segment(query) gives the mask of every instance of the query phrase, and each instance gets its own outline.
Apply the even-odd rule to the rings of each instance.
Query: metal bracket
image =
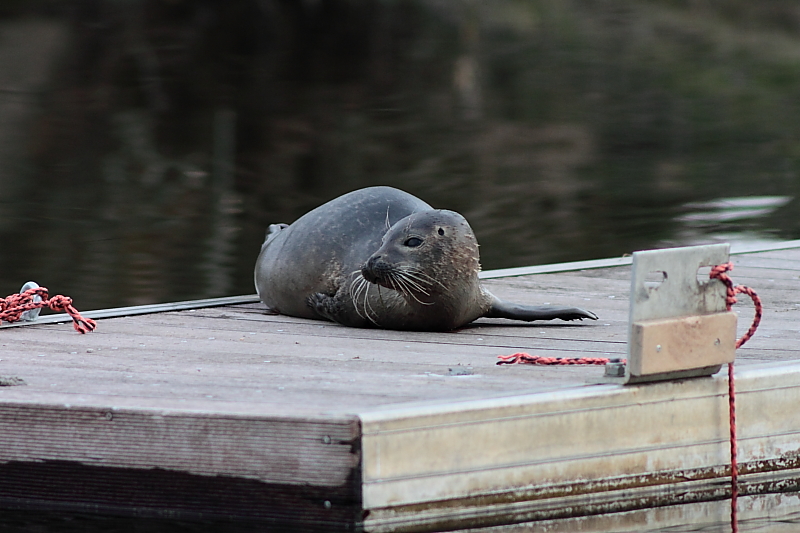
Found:
[[[608,366],[605,381],[636,383],[712,375],[718,371],[722,364],[732,362],[735,356],[736,314],[728,311],[725,304],[726,288],[719,280],[698,280],[698,269],[728,262],[730,244],[710,245],[635,252],[633,256],[630,301],[628,357],[623,376],[618,364]],[[648,276],[658,278],[658,281],[648,281]]]

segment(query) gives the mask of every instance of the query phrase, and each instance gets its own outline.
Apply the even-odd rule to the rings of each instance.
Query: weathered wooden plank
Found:
[[[461,345],[468,345],[472,351],[478,345],[485,350],[497,350],[486,355],[492,356],[518,349],[550,351],[554,349],[562,353],[564,349],[604,354],[623,353],[624,332],[613,339],[614,333],[607,337],[614,345],[603,346],[602,334],[614,328],[594,328],[591,338],[574,338],[584,331],[578,327],[557,329],[558,335],[552,335],[555,328],[507,327],[483,327],[447,336],[447,343],[434,343],[439,337],[420,334],[419,340],[406,338],[402,332],[388,332],[351,329],[330,325],[321,328],[309,320],[294,325],[295,329],[279,324],[278,330],[285,331],[262,335],[261,331],[248,333],[249,326],[242,326],[240,320],[219,320],[205,319],[216,324],[235,325],[240,331],[228,336],[217,329],[188,329],[172,340],[172,350],[181,357],[193,360],[192,352],[221,350],[228,354],[224,362],[232,364],[235,353],[252,351],[254,346],[260,350],[262,344],[268,348],[261,355],[275,354],[269,347],[289,346],[285,355],[295,358],[303,356],[309,350],[317,350],[319,346],[312,339],[318,338],[318,343],[328,344],[328,339],[336,339],[337,344],[324,347],[325,351],[311,354],[315,357],[338,359],[338,354],[349,350],[351,343],[362,343],[365,349],[378,353],[371,358],[388,361],[409,361],[407,351],[416,352],[422,349],[422,357],[435,362],[437,353],[458,352]],[[127,342],[135,348],[137,359],[160,339],[170,338],[168,332],[162,335],[159,330],[170,326],[156,323],[141,328],[142,317],[126,326],[131,337]],[[109,350],[124,343],[109,335],[77,336],[67,329],[64,335],[53,341],[58,349],[63,342],[72,352],[87,349]],[[315,330],[333,331],[338,335],[332,337],[314,333],[317,337],[304,335],[303,326],[310,326]],[[747,346],[753,346],[767,339],[767,333],[761,333]],[[370,342],[361,337],[353,339],[351,335],[378,335]],[[152,336],[142,336],[140,331],[154,329]],[[160,315],[160,321],[169,323],[171,315]],[[392,342],[403,343],[401,349],[392,348]],[[770,320],[765,320],[764,332],[769,331]],[[212,362],[218,359],[214,353],[208,356]],[[424,348],[437,350],[427,355]],[[425,360],[411,360],[416,363],[425,364]],[[147,345],[139,351],[138,344]],[[207,340],[209,336],[215,336],[214,340]],[[50,334],[43,339],[52,339]],[[118,352],[112,355],[123,356]]]
[[[524,276],[547,273],[574,271],[607,268],[625,265],[631,264],[631,257],[622,257],[618,258],[611,258],[583,261],[521,267],[501,269],[480,272],[481,279],[507,278],[518,276]]]
[[[184,374],[177,367],[168,373],[149,367],[126,377],[112,370],[91,373],[92,379],[86,380],[87,372],[82,369],[46,369],[36,373],[12,372],[26,381],[28,386],[4,389],[0,397],[4,401],[111,406],[154,409],[186,409],[199,412],[258,415],[311,417],[328,413],[338,415],[355,412],[360,408],[414,401],[448,400],[507,394],[511,391],[551,390],[562,386],[579,386],[602,375],[602,368],[561,369],[528,367],[517,369],[489,366],[444,365],[422,369],[400,365],[388,371],[383,364],[364,363],[343,372],[327,369],[303,369],[294,365],[272,364],[273,372],[265,373],[254,367],[241,367],[238,372],[230,372],[222,365],[201,368],[205,375],[199,376],[194,366],[186,364]],[[449,373],[450,367],[456,370],[471,369],[472,374],[460,375]]]
[[[800,264],[798,264],[798,259],[786,257],[784,258],[772,258],[760,256],[738,256],[733,259],[734,266],[733,275],[739,274],[742,270],[749,269],[760,276],[771,275],[767,272],[758,272],[764,270],[771,271],[775,271],[773,275],[777,275],[789,279],[797,279],[800,272]]]
[[[795,247],[771,251],[765,251],[751,252],[740,255],[743,257],[773,258],[781,260],[787,259],[794,260],[800,259],[800,245]],[[800,242],[800,241],[789,241],[790,243],[795,242]]]
[[[3,399],[0,408],[0,506],[46,506],[53,509],[193,518],[263,519],[276,524],[291,524],[301,530],[353,525],[360,516],[360,427],[355,417],[274,417],[257,414],[250,416],[162,409],[106,407],[20,402]]]
[[[163,531],[192,526],[175,520],[196,520],[212,531],[251,530],[304,532],[355,531],[362,514],[357,482],[338,487],[275,484],[227,476],[204,476],[160,469],[138,469],[90,466],[64,461],[43,461],[39,462],[13,462],[0,464],[0,505],[3,509],[3,525],[12,524],[13,531],[34,530],[39,525],[48,530],[54,527],[65,527],[72,531],[105,531],[123,523],[118,516],[134,516],[137,529]],[[55,515],[45,515],[38,525],[30,511],[44,511]],[[94,523],[88,516],[94,514],[107,515]],[[15,521],[16,511],[21,509],[29,511]],[[156,518],[167,519],[160,523]]]
[[[774,251],[793,250],[800,249],[800,240],[791,240],[787,241],[782,241],[771,243],[761,243],[751,244],[743,243],[732,246],[731,254],[744,254],[767,253]]]
[[[369,405],[425,398],[440,398],[445,394],[479,394],[483,391],[541,388],[544,384],[530,381],[530,373],[512,372],[496,365],[496,355],[515,351],[485,346],[465,352],[463,345],[438,345],[428,342],[416,347],[406,341],[400,346],[380,340],[321,339],[322,347],[301,336],[259,334],[227,337],[222,331],[202,330],[202,339],[176,338],[168,347],[168,356],[163,352],[164,344],[158,345],[159,335],[137,336],[138,327],[131,330],[128,337],[120,337],[118,331],[92,337],[87,349],[72,350],[73,346],[60,344],[75,339],[85,343],[89,338],[63,330],[52,342],[31,347],[24,344],[15,351],[14,358],[2,361],[6,372],[45,386],[55,385],[66,394],[134,394],[139,397],[163,396],[171,407],[179,399],[203,400],[207,394],[222,400],[277,401],[284,398],[293,412],[302,412],[307,409],[353,408],[357,401]],[[449,375],[449,368],[473,367],[474,376],[458,377]],[[13,331],[17,339],[35,337],[35,329]],[[572,384],[579,384],[601,369],[582,369],[585,375]],[[107,321],[106,331],[116,325],[129,323],[124,318]],[[21,394],[29,397],[30,391],[4,391],[6,398]],[[552,373],[557,383],[562,383],[569,372]],[[298,338],[302,344],[292,343],[291,338]],[[434,383],[437,391],[429,390]]]
[[[331,323],[296,319],[284,322],[283,317],[264,316],[252,320],[247,316],[242,319],[235,314],[223,310],[224,315],[215,316],[211,315],[196,316],[188,323],[186,318],[167,314],[148,320],[142,317],[133,322],[114,322],[115,331],[137,336],[143,342],[149,338],[164,338],[169,345],[195,340],[204,344],[216,344],[207,340],[213,336],[215,340],[236,340],[249,345],[255,343],[276,342],[283,338],[291,349],[297,342],[301,347],[327,342],[323,339],[341,339],[335,342],[384,341],[419,347],[445,345],[507,346],[506,338],[571,339],[583,343],[583,350],[590,343],[612,338],[614,333],[607,334],[609,327],[602,322],[524,324],[505,321],[482,321],[476,325],[453,333],[438,334],[345,328]],[[78,345],[91,347],[91,336],[74,340]],[[586,328],[595,330],[589,339],[581,330]],[[110,334],[107,327],[104,332],[95,332],[104,335]],[[70,342],[70,335],[65,335],[63,340]],[[296,336],[306,337],[305,343]]]
[[[675,372],[688,369],[708,367],[730,363],[735,360],[736,316],[732,311],[707,315],[678,318],[663,318],[634,322],[629,343],[631,355],[628,364],[631,375],[638,376]]]
[[[190,309],[231,305],[236,304],[259,302],[258,295],[240,296],[224,297],[176,302],[135,306],[85,311],[80,314],[87,318],[96,319],[157,313]],[[36,320],[35,324],[48,324],[72,321],[66,313],[56,313],[58,314],[42,315]],[[0,328],[17,327],[34,324],[24,321],[0,324]]]
[[[159,360],[165,360],[164,351],[185,361],[203,360],[228,363],[247,360],[255,356],[280,355],[301,361],[312,360],[340,360],[358,355],[367,356],[372,360],[391,362],[413,361],[417,363],[435,362],[437,354],[445,357],[451,354],[500,355],[509,349],[522,348],[553,349],[561,351],[623,351],[625,339],[611,333],[605,338],[600,336],[610,328],[597,325],[598,339],[594,340],[579,337],[572,331],[528,329],[487,326],[464,334],[451,335],[445,342],[434,342],[438,337],[408,339],[377,331],[370,337],[370,332],[355,331],[363,336],[353,337],[349,335],[352,329],[340,328],[325,336],[314,330],[314,335],[305,335],[302,327],[290,328],[284,326],[278,331],[231,331],[220,329],[184,330],[176,337],[166,337],[159,334],[168,326],[152,326],[149,335],[137,335],[138,327],[122,327],[88,339],[83,337],[77,339],[67,331],[58,336],[45,337],[47,341],[18,348],[32,353],[59,354],[65,360],[88,350],[106,350],[105,356],[114,356],[109,362],[101,358],[97,363],[104,365],[132,356],[138,361],[150,353]],[[36,338],[36,330],[27,335],[15,335],[14,339]],[[38,362],[46,365],[47,359]]]
[[[36,461],[72,461],[91,466],[130,468],[161,468],[201,475],[228,475],[273,483],[339,486],[344,483],[360,459],[351,451],[359,434],[357,421],[347,417],[290,418],[217,416],[213,414],[162,410],[139,410],[80,407],[68,405],[29,405],[7,402],[0,406],[0,463]],[[23,420],[25,431],[16,430]]]
[[[364,363],[375,362],[392,365],[398,376],[416,375],[423,376],[426,371],[439,376],[446,375],[448,368],[459,365],[472,366],[479,375],[508,379],[510,383],[483,382],[470,384],[470,388],[492,390],[505,387],[520,389],[533,385],[509,376],[520,376],[518,369],[494,369],[493,364],[497,355],[522,349],[534,353],[549,355],[581,355],[580,345],[571,353],[549,347],[547,339],[522,339],[518,342],[511,342],[506,351],[501,350],[496,342],[477,348],[466,343],[470,351],[467,355],[463,353],[463,348],[453,344],[439,345],[429,342],[421,343],[429,351],[405,348],[414,344],[403,344],[403,348],[398,350],[392,349],[381,340],[361,341],[363,346],[352,346],[353,340],[345,336],[338,339],[343,344],[325,346],[326,352],[312,354],[311,360],[306,358],[309,347],[307,339],[298,340],[301,344],[292,344],[289,337],[284,333],[274,336],[247,336],[247,342],[241,341],[241,337],[225,340],[217,331],[202,330],[200,336],[216,335],[213,341],[203,340],[206,352],[199,350],[199,346],[175,340],[172,357],[183,365],[165,365],[160,352],[152,352],[150,348],[158,338],[150,339],[139,336],[134,342],[134,350],[131,354],[110,349],[119,346],[119,339],[112,338],[105,344],[93,343],[91,349],[99,351],[94,355],[92,364],[110,371],[130,372],[129,364],[116,362],[136,359],[137,373],[148,372],[150,367],[162,373],[160,381],[175,380],[177,376],[195,373],[197,369],[190,365],[201,365],[204,371],[224,377],[223,369],[255,361],[240,372],[253,373],[268,382],[274,380],[275,376],[260,370],[258,366],[268,366],[276,371],[284,365],[286,376],[294,373],[301,386],[315,379],[331,380],[331,376],[321,375],[316,370],[327,361],[337,365],[337,371],[348,366],[348,358],[359,357],[356,365],[348,371],[357,375],[365,373],[378,382],[393,378],[388,366],[378,373],[367,372]],[[759,359],[773,359],[782,356],[779,342],[774,354],[765,353],[761,350],[740,351],[740,359],[747,359],[752,352]],[[621,356],[624,349],[623,341],[617,341],[614,346],[607,347],[597,355]],[[40,368],[48,365],[53,358],[38,358],[39,354],[29,353],[30,359]],[[406,396],[395,397],[398,401],[423,391],[401,387],[392,387],[400,394],[408,392]],[[352,394],[352,387],[329,392],[332,398]],[[198,377],[197,385],[203,384],[205,394],[219,394],[215,387],[210,388]],[[75,335],[67,330],[63,340],[78,339],[83,342],[90,338]],[[326,401],[324,396],[317,394],[312,405],[318,406]],[[287,340],[291,350],[275,352],[274,346],[283,346]],[[71,354],[62,353],[60,365],[69,364]],[[374,390],[359,380],[358,389],[362,392]],[[393,400],[391,395],[385,395],[374,401],[380,403]],[[761,334],[749,346],[757,346],[766,339]],[[30,370],[22,366],[21,377],[30,376]],[[242,378],[233,372],[227,376],[231,381]],[[294,389],[292,380],[288,380],[283,384],[289,389]],[[592,370],[584,373],[584,380],[591,378]],[[136,335],[140,328],[133,328],[130,335]],[[217,356],[218,351],[226,354],[223,360]],[[263,364],[261,357],[268,358],[270,364]],[[139,348],[137,343],[145,341],[147,346]],[[564,371],[555,371],[554,376],[562,376]],[[91,337],[106,340],[106,335]],[[346,328],[339,328],[345,332],[354,331]],[[60,338],[55,347],[60,350],[58,343],[63,342]],[[408,343],[406,339],[397,339],[401,342]],[[107,389],[109,385],[104,385],[100,390]],[[580,344],[589,345],[584,339]],[[325,338],[321,342],[330,343]],[[305,370],[295,370],[305,366]],[[451,356],[442,357],[449,352]],[[191,388],[191,382],[185,386]],[[301,387],[298,392],[306,390]]]
[[[318,335],[325,338],[335,338],[341,336],[348,339],[362,339],[367,337],[389,342],[393,341],[425,344],[431,342],[442,345],[477,344],[512,347],[525,343],[530,347],[546,349],[550,346],[556,346],[551,341],[561,341],[583,343],[582,347],[576,345],[576,348],[594,351],[607,351],[606,346],[598,350],[589,347],[589,345],[606,342],[625,343],[626,339],[624,330],[617,329],[617,326],[624,326],[624,310],[618,308],[617,321],[600,320],[596,323],[585,322],[580,324],[540,324],[534,325],[522,324],[512,325],[507,321],[497,326],[487,326],[490,322],[498,325],[500,321],[479,321],[476,325],[453,334],[435,335],[384,331],[354,330],[333,325],[318,326],[319,333],[312,331],[312,335]],[[798,307],[777,308],[767,305],[765,313],[766,318],[759,332],[767,332],[774,328],[776,334],[780,335],[782,331],[788,331],[792,336],[796,331]],[[285,335],[304,335],[303,324],[279,322],[277,328]],[[743,304],[734,308],[741,314],[740,334],[749,327],[749,316],[751,312],[745,299]],[[766,339],[769,333],[760,333],[756,338]],[[270,318],[265,316],[264,321],[269,322]],[[569,344],[558,344],[564,348]],[[510,339],[515,339],[510,342],[502,342]],[[615,327],[607,327],[607,323]]]
[[[799,274],[794,270],[782,268],[780,264],[774,262],[769,269],[769,264],[759,259],[760,266],[752,266],[748,263],[738,262],[748,256],[732,256],[735,267],[731,276],[736,284],[748,284],[758,288],[764,279],[784,280],[783,287],[789,290],[800,290],[797,283]],[[591,287],[612,295],[622,290],[626,296],[630,282],[630,268],[615,268],[578,272],[570,272],[551,276],[563,284],[566,279],[580,278],[587,280]],[[509,280],[490,280],[486,284],[495,283],[500,287],[535,288],[541,291],[548,291],[548,275],[524,277]],[[573,281],[576,285],[580,282]],[[567,294],[563,291],[559,294]]]

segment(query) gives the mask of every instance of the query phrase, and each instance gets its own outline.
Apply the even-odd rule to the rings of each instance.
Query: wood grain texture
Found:
[[[649,320],[633,323],[630,342],[629,373],[635,376],[641,376],[709,367],[730,363],[735,360],[735,350],[736,316],[732,311],[701,316]]]
[[[488,288],[502,298],[532,304],[577,305],[593,310],[601,317],[599,321],[536,323],[527,324],[498,319],[484,319],[453,333],[425,333],[345,328],[335,324],[266,314],[261,304],[253,303],[100,320],[99,330],[86,336],[76,335],[69,325],[36,325],[4,330],[0,335],[0,375],[19,376],[29,383],[28,387],[0,387],[0,401],[59,403],[134,408],[201,409],[209,412],[281,415],[354,414],[363,408],[423,401],[445,401],[583,385],[603,371],[597,368],[496,367],[496,356],[522,351],[547,356],[595,356],[622,357],[626,354],[629,266],[552,274],[545,274],[485,281]],[[796,249],[735,256],[734,281],[755,287],[765,302],[764,318],[757,334],[736,355],[740,364],[799,358],[800,348],[794,341],[800,329],[800,275],[791,270]],[[734,310],[739,315],[738,335],[748,329],[753,306],[743,297]],[[468,366],[472,375],[451,375]]]

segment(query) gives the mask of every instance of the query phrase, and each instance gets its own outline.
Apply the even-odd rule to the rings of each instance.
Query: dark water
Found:
[[[404,188],[436,206],[460,211],[470,220],[481,243],[484,269],[615,256],[643,248],[726,239],[734,241],[797,239],[800,149],[800,22],[792,2],[726,3],[531,0],[474,2],[321,0],[310,2],[266,0],[213,1],[5,0],[0,13],[0,294],[15,292],[28,278],[75,299],[80,310],[252,293],[252,267],[268,223],[289,222],[315,206],[352,189],[381,183]],[[764,210],[742,207],[723,212],[708,201],[767,195]]]
[[[544,0],[441,1],[141,0],[4,0],[0,5],[0,296],[15,292],[29,278],[72,298],[81,310],[252,293],[252,268],[267,224],[290,221],[323,202],[356,188],[380,184],[400,187],[439,207],[461,211],[470,221],[480,241],[484,269],[616,256],[642,248],[723,240],[739,242],[800,239],[800,16],[794,1],[731,2]],[[198,531],[196,524],[23,513],[5,516],[4,531]]]

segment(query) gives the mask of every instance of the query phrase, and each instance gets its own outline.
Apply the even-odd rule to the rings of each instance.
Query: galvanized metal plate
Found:
[[[713,319],[709,315],[726,314],[725,285],[718,280],[700,279],[698,274],[701,268],[727,263],[729,259],[730,244],[720,244],[645,251],[633,253],[629,317],[628,358],[624,379],[626,383],[694,376],[709,375],[719,370],[719,365],[733,360],[736,320],[732,313]]]
[[[630,301],[630,323],[646,320],[708,314],[726,311],[724,284],[716,280],[709,280],[702,283],[697,278],[698,270],[702,267],[709,267],[729,262],[730,243],[719,244],[635,252],[633,256]],[[663,272],[663,279],[658,286],[647,286],[648,275],[652,272]]]

